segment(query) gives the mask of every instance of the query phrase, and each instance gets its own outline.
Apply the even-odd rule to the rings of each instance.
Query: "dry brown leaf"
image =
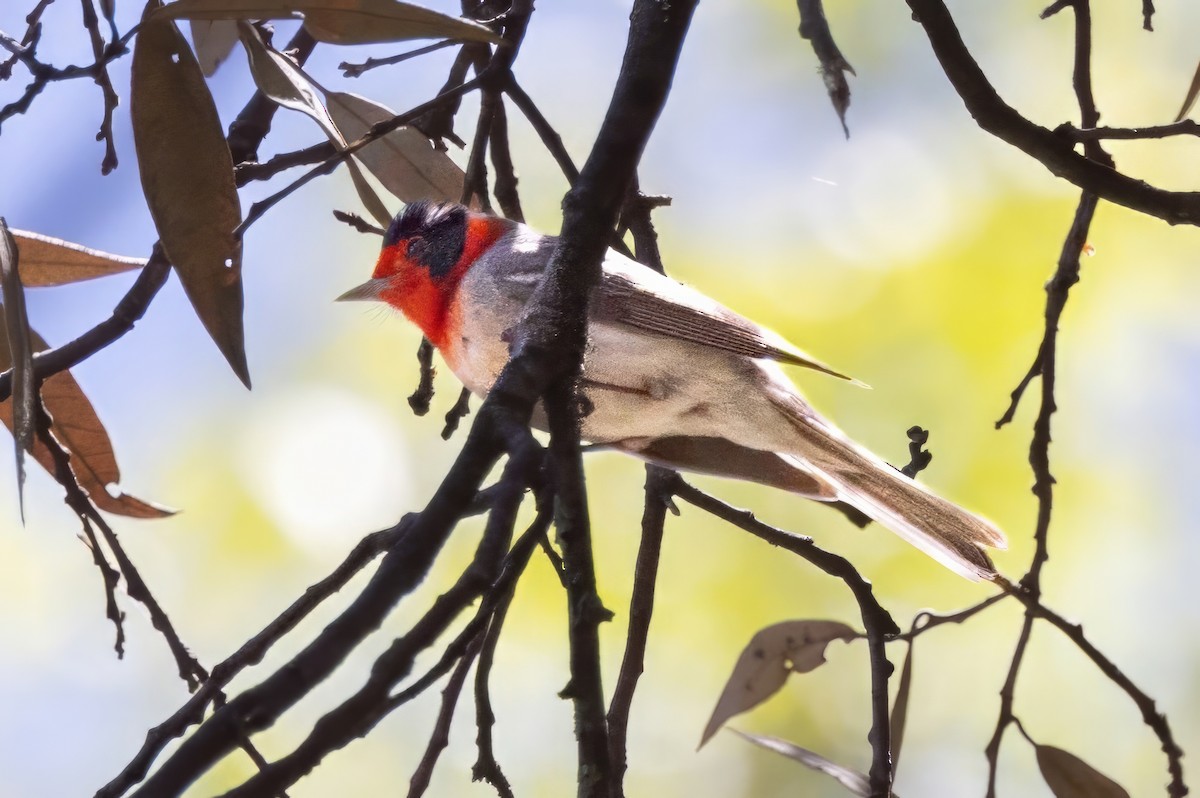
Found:
[[[397,129],[366,146],[356,153],[363,163],[389,191],[406,203],[422,199],[440,201],[459,201],[463,192],[464,172],[445,153],[436,149],[425,135],[413,128],[405,126]],[[396,114],[386,107],[355,94],[339,92],[326,92],[329,113],[348,141],[362,137],[375,123],[393,118]]]
[[[1056,798],[1129,798],[1129,793],[1113,780],[1102,774],[1074,755],[1064,750],[1050,746],[1037,744],[1035,748],[1038,765],[1045,780]]]
[[[21,280],[26,287],[41,287],[56,286],[88,280],[141,268],[146,264],[146,259],[118,256],[63,240],[28,231],[12,230],[19,248]]]
[[[34,441],[34,419],[37,397],[37,387],[33,379],[31,331],[28,324],[23,288],[18,269],[19,251],[4,219],[0,216],[0,287],[3,298],[6,364],[3,369],[12,369],[10,407],[11,427],[14,438],[14,449],[20,513],[23,521],[23,489],[25,478],[24,453],[32,448]]]
[[[890,723],[890,742],[893,770],[894,774],[897,765],[905,730],[908,703],[911,686],[913,652],[914,644],[910,641],[901,672],[896,697],[891,714]]]
[[[98,508],[112,513],[141,518],[158,518],[172,515],[172,511],[141,500],[122,492],[110,493],[107,486],[119,483],[120,473],[110,438],[87,397],[69,372],[61,372],[46,379],[42,385],[41,394],[43,405],[51,417],[51,432],[69,454],[72,469],[81,488],[87,493]],[[55,465],[49,448],[39,439],[34,439],[31,450],[33,458],[51,474],[55,475]],[[0,421],[11,431],[13,427],[13,406],[11,398],[0,404]],[[37,352],[48,348],[47,343],[31,328],[30,335],[32,348]],[[7,346],[0,346],[0,371],[10,366]],[[0,306],[0,318],[5,313]]]
[[[728,680],[702,736],[700,748],[731,718],[756,706],[778,691],[786,681],[789,672],[806,673],[825,662],[824,651],[832,640],[849,640],[862,636],[851,627],[837,621],[801,620],[780,623],[759,630],[742,652]]]
[[[868,777],[862,773],[837,764],[814,752],[777,737],[753,734],[731,729],[736,734],[754,744],[792,759],[812,769],[830,776],[857,796],[868,796],[872,794]],[[894,792],[891,798],[899,798]]]
[[[165,252],[175,268],[196,313],[238,377],[250,387],[244,345],[240,242],[233,233],[242,218],[231,157],[217,112],[196,59],[172,21],[145,21],[136,39],[132,67],[131,112],[136,153],[145,197]]]
[[[261,91],[281,106],[304,114],[315,120],[338,149],[345,149],[346,140],[317,95],[317,90],[297,67],[285,56],[266,46],[259,34],[249,23],[238,21],[237,27],[247,53],[252,74]],[[392,216],[362,173],[357,163],[351,157],[345,163],[360,199],[377,222],[385,227],[390,224]]]
[[[237,24],[229,20],[191,20],[190,30],[198,62],[204,75],[210,77],[215,74],[218,68],[229,56],[238,40]]]
[[[1200,65],[1199,63],[1180,110],[1175,120],[1177,122],[1182,121],[1190,112],[1200,94]]]
[[[292,18],[303,13],[306,27],[317,41],[343,45],[387,42],[423,38],[446,38],[462,41],[500,43],[503,39],[490,29],[473,21],[447,15],[419,6],[393,0],[178,0],[157,13],[158,17],[172,19],[269,19]]]

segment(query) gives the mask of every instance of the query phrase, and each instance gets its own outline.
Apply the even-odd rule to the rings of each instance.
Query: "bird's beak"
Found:
[[[386,288],[388,281],[386,278],[374,278],[344,293],[335,300],[339,302],[346,301],[376,301],[380,300],[382,291]]]

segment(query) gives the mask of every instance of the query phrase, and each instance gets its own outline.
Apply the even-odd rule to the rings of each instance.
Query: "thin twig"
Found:
[[[503,214],[508,218],[518,222],[525,221],[517,187],[518,179],[512,157],[509,136],[507,114],[503,99],[496,93],[494,99],[492,127],[489,134],[490,152],[493,166],[495,170],[494,193]]]
[[[533,101],[523,90],[514,77],[510,77],[505,92],[528,120],[544,145],[558,164],[567,180],[569,186],[574,186],[579,178],[579,172],[566,149],[561,137],[549,123]]]
[[[1109,679],[1131,698],[1141,713],[1144,722],[1156,735],[1167,758],[1169,775],[1168,795],[1172,798],[1182,798],[1190,792],[1184,781],[1182,766],[1183,751],[1175,740],[1166,716],[1158,711],[1154,700],[1134,684],[1131,679],[1086,638],[1081,625],[1072,623],[1034,599],[1028,591],[1017,590],[1013,595],[1022,602],[1038,617],[1043,618],[1058,629],[1080,649],[1098,668]]]
[[[448,39],[393,56],[382,58],[369,58],[364,62],[356,64],[342,61],[337,67],[343,71],[343,76],[349,78],[355,78],[368,71],[379,67],[397,64],[416,57],[461,44],[454,40]]]
[[[444,426],[441,434],[442,440],[449,440],[457,429],[462,419],[470,414],[470,402],[471,390],[463,386],[455,403],[446,414],[444,420]]]
[[[1073,143],[1025,118],[1000,97],[965,44],[943,0],[906,0],[915,20],[921,25],[943,70],[973,118],[982,129],[1019,149],[1042,164],[1054,174],[1103,199],[1169,222],[1200,225],[1200,192],[1166,191],[1124,174],[1075,152]]]
[[[417,351],[417,358],[420,369],[419,384],[413,394],[408,397],[408,403],[415,415],[420,416],[427,414],[430,408],[430,403],[434,395],[434,379],[436,371],[433,365],[433,359],[434,347],[428,339],[423,336]]]
[[[118,163],[112,128],[113,113],[119,101],[111,81],[104,59],[105,43],[99,28],[99,23],[92,0],[81,0],[84,27],[88,31],[94,55],[98,67],[95,77],[95,81],[102,91],[104,107],[103,119],[96,137],[97,141],[105,141],[105,154],[101,167],[102,174],[107,175],[117,167]],[[115,26],[109,16],[110,26],[115,35]]]
[[[1008,592],[1000,592],[986,599],[957,612],[940,615],[925,611],[919,613],[915,616],[910,630],[893,638],[890,642],[903,641],[910,642],[920,635],[932,629],[945,624],[960,624],[968,620],[984,610],[1008,597]]]
[[[851,96],[846,74],[856,74],[853,68],[845,58],[834,40],[823,9],[822,0],[796,0],[800,19],[799,32],[801,37],[810,41],[819,63],[821,75],[831,102],[842,126],[846,139],[850,135],[845,116]]]
[[[827,574],[843,580],[851,591],[858,603],[868,643],[871,677],[872,726],[868,736],[873,754],[869,776],[872,798],[886,798],[890,793],[892,777],[890,750],[890,731],[887,682],[894,668],[886,657],[885,642],[901,633],[889,613],[879,604],[873,593],[871,585],[846,559],[818,548],[810,539],[764,524],[747,511],[739,510],[697,489],[677,476],[671,493],[687,502],[770,543],[799,555]]]
[[[1190,119],[1185,119],[1178,122],[1160,125],[1127,128],[1111,127],[1088,127],[1078,128],[1068,123],[1061,125],[1054,129],[1054,133],[1074,142],[1084,142],[1092,140],[1129,140],[1160,139],[1182,135],[1200,137],[1200,123]]]
[[[333,213],[334,218],[348,225],[360,233],[382,236],[387,232],[384,229],[368,222],[359,215],[338,210],[334,210]]]
[[[613,772],[614,797],[624,795],[623,780],[627,767],[627,737],[631,707],[638,681],[643,671],[654,601],[665,521],[671,487],[677,477],[675,472],[653,465],[647,465],[641,540],[636,561],[629,613],[629,625],[623,659],[607,713],[610,759]]]
[[[483,636],[481,632],[476,634],[458,663],[443,690],[441,705],[425,752],[410,778],[408,798],[418,798],[425,794],[430,782],[434,769],[442,751],[449,745],[449,734],[455,708],[471,667],[479,652]]]

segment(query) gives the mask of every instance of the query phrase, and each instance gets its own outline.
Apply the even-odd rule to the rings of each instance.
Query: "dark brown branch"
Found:
[[[239,732],[250,734],[269,726],[286,710],[328,676],[347,654],[380,625],[393,606],[422,581],[452,529],[457,523],[479,485],[499,457],[509,425],[501,410],[490,415],[486,406],[479,416],[493,421],[489,424],[477,424],[447,477],[423,512],[408,520],[409,530],[390,547],[378,569],[356,599],[289,663],[212,714],[144,783],[137,796],[177,795],[228,752],[231,738]]]
[[[300,150],[276,155],[262,163],[253,160],[237,163],[235,167],[235,179],[239,187],[255,181],[267,180],[286,170],[297,167],[319,163],[336,153],[336,148],[330,141],[323,141]]]
[[[1104,127],[1090,127],[1078,128],[1068,123],[1055,128],[1054,133],[1073,142],[1084,142],[1092,140],[1130,140],[1159,139],[1182,135],[1200,137],[1200,123],[1190,119],[1185,119],[1178,122],[1162,125],[1126,128]]]
[[[613,793],[613,787],[600,660],[599,625],[611,619],[597,592],[591,538],[591,531],[579,438],[579,425],[575,388],[580,366],[574,372],[563,376],[547,391],[545,404],[549,420],[551,469],[556,493],[555,525],[566,578],[570,679],[559,695],[573,702],[578,756],[577,793],[580,798],[609,798]]]
[[[951,16],[942,0],[906,0],[916,20],[921,24],[944,71],[976,122],[986,131],[1021,150],[1041,163],[1054,174],[1103,199],[1164,220],[1170,223],[1200,224],[1200,192],[1172,192],[1157,188],[1076,153],[1071,142],[1026,119],[1000,98],[963,42]]]
[[[872,797],[887,798],[890,794],[892,775],[890,751],[890,730],[887,682],[894,668],[886,657],[885,642],[901,633],[894,621],[874,596],[871,585],[846,559],[818,548],[810,538],[799,536],[770,526],[760,521],[750,512],[737,509],[699,490],[677,477],[671,492],[685,501],[774,545],[797,554],[827,574],[844,581],[858,603],[868,643],[872,686],[871,690],[872,726],[868,738],[872,747],[872,764],[869,775]]]
[[[443,139],[449,140],[461,148],[466,144],[454,131],[454,120],[461,104],[460,98],[455,98],[432,109],[414,120],[411,125],[444,147]],[[443,94],[463,84],[470,67],[474,60],[471,50],[465,47],[459,50],[451,67],[446,81],[440,89],[438,94]]]
[[[442,594],[406,634],[396,640],[376,659],[366,683],[350,697],[322,717],[314,726],[311,732],[292,752],[276,761],[236,788],[225,793],[225,798],[267,797],[294,783],[312,770],[325,756],[367,733],[388,713],[388,694],[392,688],[410,672],[416,656],[435,642],[464,610],[494,583],[512,537],[513,526],[526,486],[531,483],[541,460],[540,448],[531,442],[524,452],[511,456],[501,479],[500,488],[473,561],[449,590]],[[386,556],[372,584],[388,570],[388,560],[402,548],[404,542],[416,539],[427,508],[411,534]],[[210,721],[202,726],[162,768],[167,768],[225,710],[218,710]],[[157,773],[146,782],[144,789],[149,795],[158,794],[151,787]],[[258,716],[243,715],[243,722],[258,724]],[[248,692],[230,703],[227,708],[245,698]],[[291,670],[286,668],[267,681]],[[320,637],[308,650],[321,643]],[[354,604],[359,604],[365,596],[365,592]],[[432,564],[431,558],[423,568]]]
[[[497,93],[494,97],[493,120],[489,138],[492,163],[495,170],[494,193],[502,212],[507,218],[524,223],[524,216],[517,187],[518,179],[512,158],[509,137],[507,113],[502,99]]]
[[[842,126],[845,136],[849,139],[849,130],[844,117],[850,103],[851,96],[846,74],[857,74],[841,52],[833,38],[822,4],[822,0],[796,0],[800,19],[799,33],[802,38],[810,41],[820,65],[820,72],[831,102]]]
[[[150,730],[141,749],[121,773],[96,794],[96,798],[115,798],[144,778],[154,760],[171,740],[178,738],[191,726],[200,723],[206,710],[223,687],[243,670],[260,662],[270,648],[325,600],[343,588],[347,582],[375,558],[395,544],[408,531],[414,517],[410,516],[392,528],[371,534],[361,540],[343,562],[328,576],[310,587],[279,616],[225,660],[213,668],[211,676],[183,706],[159,725]]]
[[[85,542],[92,554],[94,563],[101,573],[105,596],[105,615],[115,626],[115,636],[114,649],[119,660],[123,658],[125,637],[124,625],[125,613],[120,608],[117,600],[116,593],[120,578],[120,574],[108,561],[101,548],[93,527],[86,515],[80,518],[84,530]]]
[[[644,669],[644,662],[654,604],[655,592],[666,514],[672,486],[677,478],[675,472],[653,465],[647,465],[641,541],[636,561],[629,613],[629,626],[623,659],[607,714],[610,760],[613,771],[614,796],[624,796],[623,778],[627,768],[627,736],[631,706],[638,681]]]
[[[507,595],[515,588],[516,581],[524,570],[539,539],[545,536],[550,523],[549,514],[540,509],[535,520],[513,547],[506,558],[501,574],[472,619],[455,638],[444,649],[437,663],[403,689],[389,697],[386,711],[389,713],[420,695],[448,672],[455,663],[464,656],[469,646],[479,633],[490,627],[494,614],[511,598]],[[496,485],[489,489],[493,496],[498,492],[500,485]]]
[[[486,160],[487,147],[499,97],[494,92],[484,91],[481,98],[480,112],[465,172],[461,204],[472,205],[472,199],[476,199],[480,210],[488,214],[493,214],[488,188]]]

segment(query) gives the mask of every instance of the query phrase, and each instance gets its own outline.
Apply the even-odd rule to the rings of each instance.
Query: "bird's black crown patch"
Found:
[[[466,243],[466,208],[454,203],[437,203],[421,200],[407,205],[401,214],[397,215],[389,227],[384,238],[384,246],[392,246],[403,240],[409,241],[408,255],[414,262],[428,269],[433,278],[445,276],[461,258]]]

